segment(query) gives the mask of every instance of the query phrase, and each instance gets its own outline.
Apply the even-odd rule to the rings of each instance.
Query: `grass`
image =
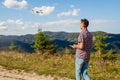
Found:
[[[75,72],[74,68],[75,70],[74,61],[75,63],[74,56],[72,55],[66,55],[62,56],[60,55],[56,56],[50,55],[42,55],[34,53],[32,54],[23,53],[11,52],[1,52],[0,55],[0,65],[1,65],[8,69],[12,69],[25,70],[27,72],[31,71],[36,72],[36,73],[41,75],[42,74],[50,75],[54,76],[54,75],[62,77],[66,77],[70,78],[75,79]],[[103,61],[99,59],[93,55],[92,54],[91,59],[89,65],[89,71],[88,71],[90,75],[92,80],[119,80],[120,78],[120,54],[116,54],[118,55],[114,55],[118,58],[116,60],[112,61],[109,60]]]

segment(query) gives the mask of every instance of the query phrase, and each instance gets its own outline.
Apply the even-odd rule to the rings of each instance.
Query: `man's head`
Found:
[[[86,28],[88,27],[89,23],[90,22],[86,19],[81,19],[80,21],[80,25],[81,29]]]

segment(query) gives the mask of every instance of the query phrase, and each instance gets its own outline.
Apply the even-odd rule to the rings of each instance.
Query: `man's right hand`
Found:
[[[74,49],[77,49],[78,47],[79,46],[75,44],[71,47]]]

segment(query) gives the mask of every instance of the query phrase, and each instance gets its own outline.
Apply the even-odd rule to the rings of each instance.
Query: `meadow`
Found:
[[[21,53],[13,51],[7,52],[4,51],[0,52],[0,65],[4,67],[9,70],[14,69],[16,69],[20,71],[23,70],[27,72],[34,72],[40,75],[44,75],[42,74],[54,76],[65,77],[70,78],[74,80],[75,78],[75,65],[74,67],[75,60],[74,55],[69,54],[61,55],[45,55],[34,53],[30,54],[26,53]],[[88,71],[90,75],[92,80],[119,80],[120,78],[120,54],[116,54],[114,55],[115,59],[113,60],[105,60],[105,61],[95,56],[95,54],[92,54],[91,57],[91,59],[89,63],[89,69]]]

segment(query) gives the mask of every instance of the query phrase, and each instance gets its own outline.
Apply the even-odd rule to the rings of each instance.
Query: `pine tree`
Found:
[[[113,50],[111,48],[106,54],[102,55],[102,57],[104,61],[109,60],[114,60],[115,58],[113,54]]]
[[[43,52],[47,51],[51,53],[54,53],[56,50],[55,46],[52,42],[52,41],[49,36],[45,35],[40,28],[39,30],[38,28],[38,32],[35,36],[35,42],[33,46],[33,49],[34,47],[36,51],[41,53],[45,53]]]
[[[45,34],[46,38],[46,43],[45,48],[47,52],[51,53],[55,53],[56,52],[56,48],[55,43],[54,45],[50,37],[51,36],[46,35]]]
[[[16,45],[15,47],[14,43],[11,43],[9,47],[9,48],[11,51],[16,49]]]
[[[107,36],[103,34],[103,33],[99,31],[99,33],[98,31],[95,37],[95,45],[94,45],[96,50],[97,50],[99,58],[100,57],[102,57],[100,56],[104,53],[105,49],[108,45],[109,44],[105,42],[105,40],[107,37]]]

